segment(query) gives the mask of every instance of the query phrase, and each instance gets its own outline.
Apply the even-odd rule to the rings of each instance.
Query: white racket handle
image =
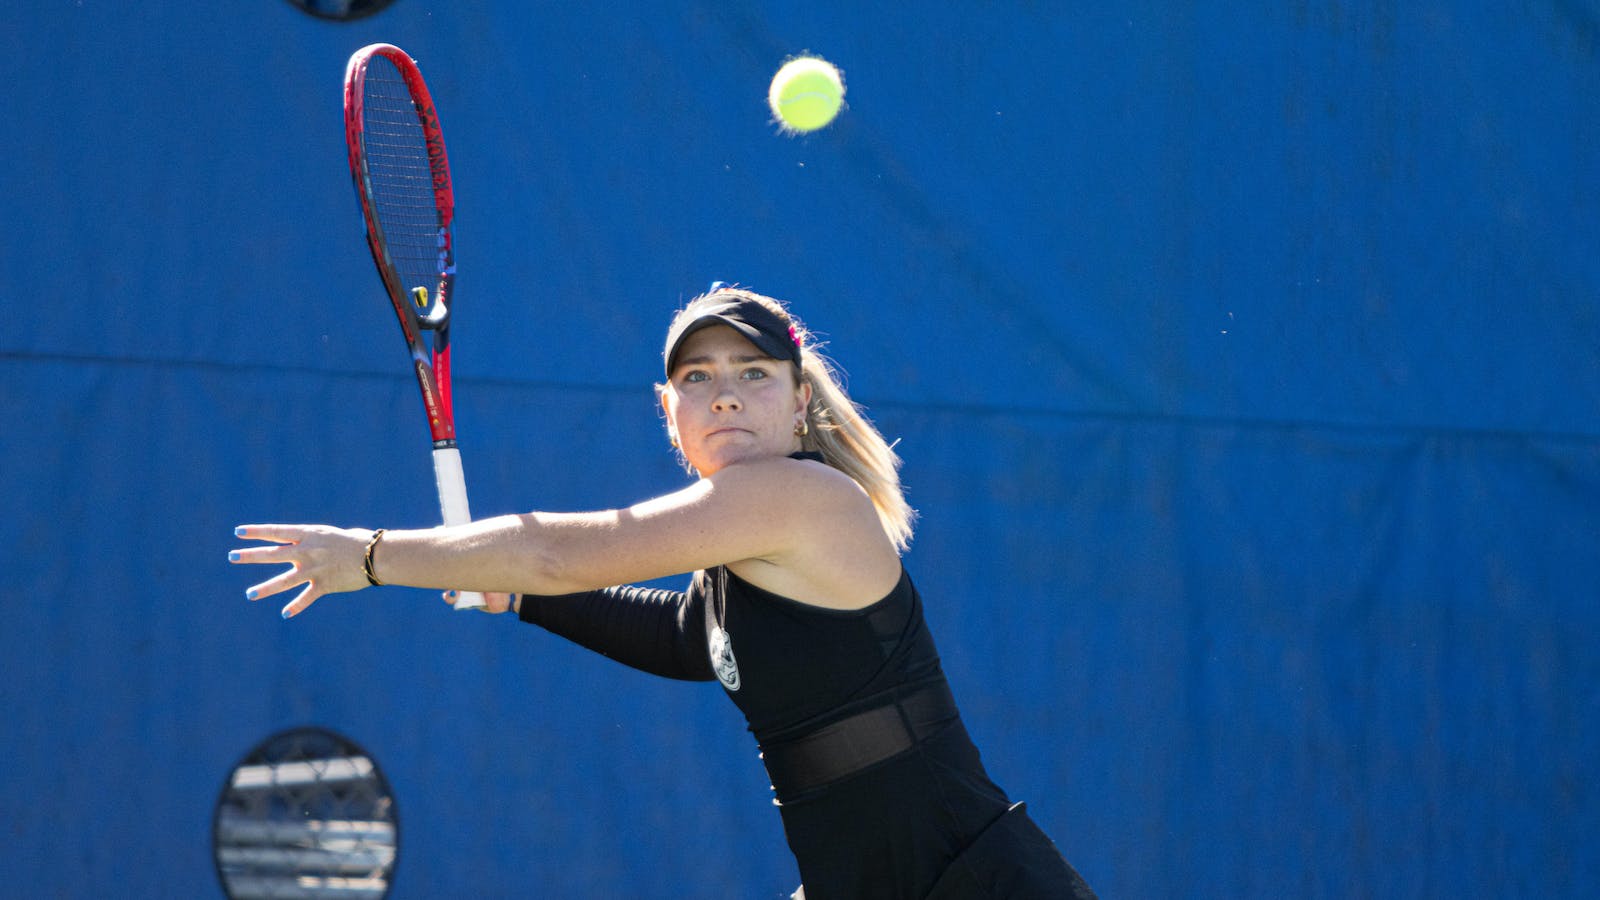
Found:
[[[433,460],[443,522],[447,527],[471,523],[471,518],[459,450],[453,446],[433,449]],[[455,610],[484,609],[487,603],[481,593],[461,591],[454,605]]]

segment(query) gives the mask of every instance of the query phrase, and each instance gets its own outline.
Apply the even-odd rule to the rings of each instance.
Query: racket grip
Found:
[[[434,467],[443,523],[448,526],[467,524],[471,522],[471,518],[459,450],[453,446],[433,449]],[[461,591],[454,605],[455,610],[484,609],[486,604],[482,594],[477,592]]]

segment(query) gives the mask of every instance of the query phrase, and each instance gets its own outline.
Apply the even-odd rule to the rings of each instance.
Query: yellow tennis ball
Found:
[[[841,108],[845,90],[842,74],[834,65],[819,57],[803,56],[787,61],[773,77],[768,94],[769,105],[780,128],[789,133],[811,132],[823,128],[832,122]]]

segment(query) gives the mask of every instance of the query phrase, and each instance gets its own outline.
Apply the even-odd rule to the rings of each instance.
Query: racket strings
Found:
[[[418,287],[428,288],[430,299],[439,284],[443,264],[441,216],[435,198],[426,136],[407,85],[394,64],[379,57],[371,61],[364,82],[363,107],[363,145],[370,191],[389,255],[407,293]]]

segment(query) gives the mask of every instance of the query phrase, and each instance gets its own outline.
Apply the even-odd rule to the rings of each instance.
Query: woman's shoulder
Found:
[[[769,457],[732,463],[708,477],[713,485],[755,482],[771,489],[773,502],[798,501],[811,494],[824,499],[855,499],[870,504],[870,496],[848,473],[828,465],[817,453],[800,456]]]
[[[785,519],[796,529],[805,531],[808,524],[827,535],[841,536],[853,531],[861,532],[856,539],[882,533],[881,523],[870,496],[850,475],[819,460],[777,457],[731,465],[712,476],[713,490],[722,487],[738,493],[746,504],[754,503],[766,511]]]
[[[728,568],[750,584],[810,605],[855,610],[876,602],[892,589],[901,574],[899,556],[884,529],[869,496],[849,475],[817,461],[778,458],[754,463],[733,477],[762,478],[761,502],[785,523],[791,537],[782,555],[733,561]]]

